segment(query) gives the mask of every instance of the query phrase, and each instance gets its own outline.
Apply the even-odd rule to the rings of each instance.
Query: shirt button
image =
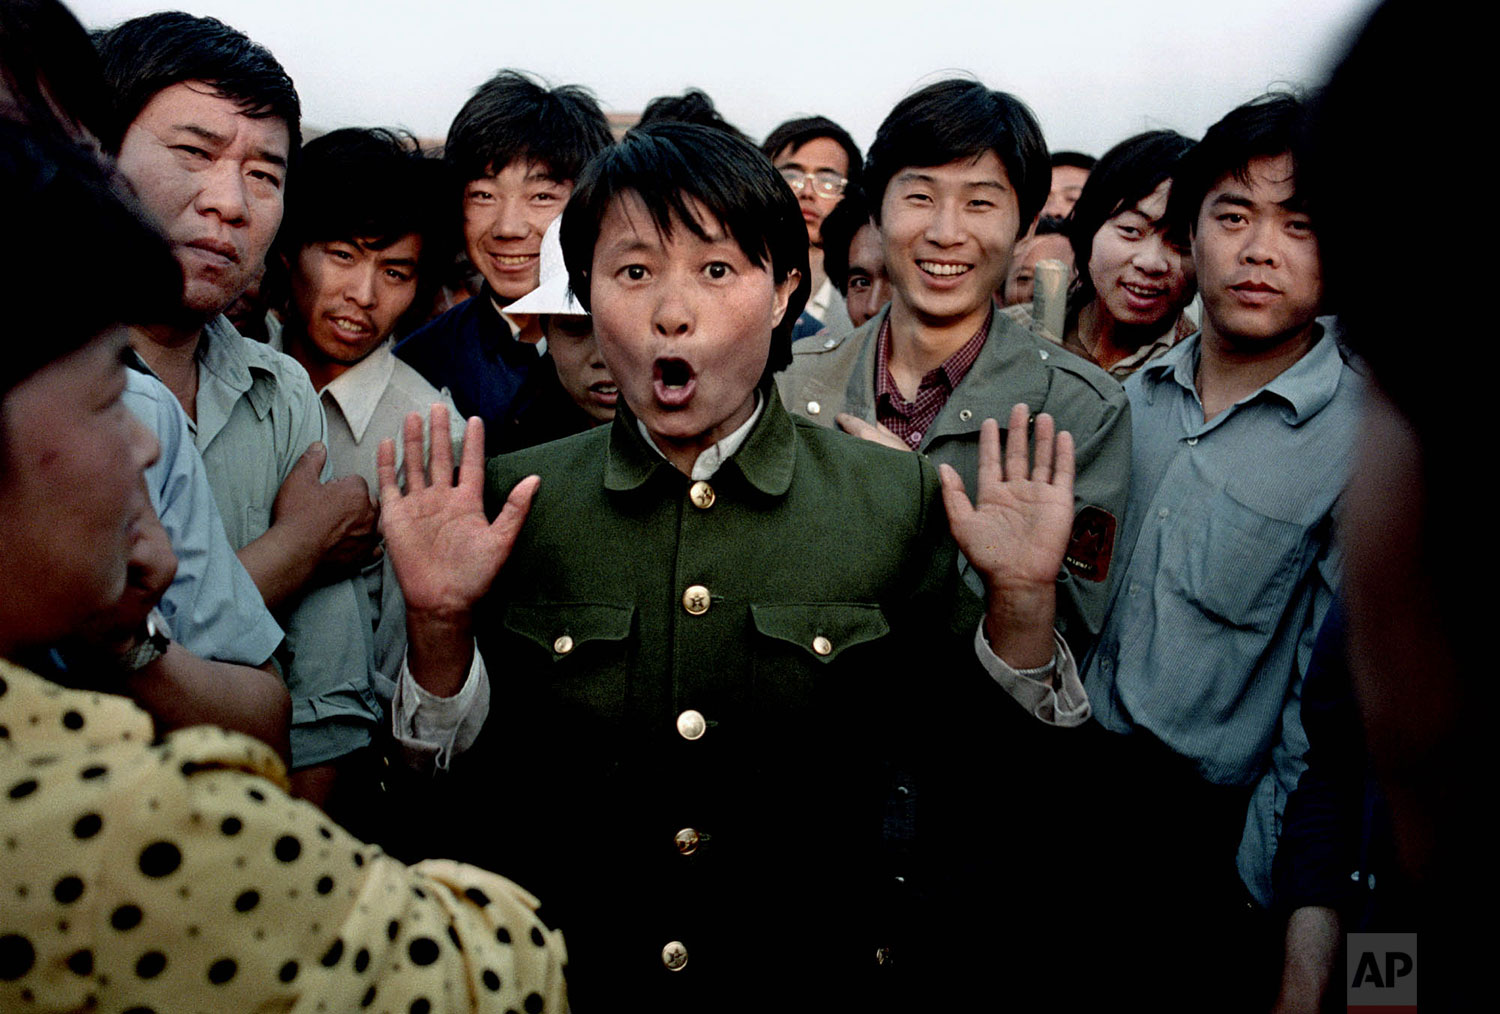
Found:
[[[574,647],[574,641],[569,635],[561,635],[554,642],[553,647],[555,654],[564,655],[572,651]]]
[[[812,648],[815,653],[821,656],[826,656],[830,654],[832,650],[832,646],[830,641],[826,637],[819,635],[814,638],[812,642]]]
[[[701,615],[707,611],[711,601],[711,597],[707,587],[700,585],[692,585],[685,590],[682,599],[683,606],[688,613],[695,616]]]
[[[922,431],[916,431],[911,433],[909,442],[915,444],[920,443],[924,435]]]
[[[819,414],[821,407],[820,402],[813,400],[808,402],[806,407],[807,411],[810,415],[815,415]]]
[[[701,509],[706,509],[712,506],[717,498],[715,492],[708,482],[699,480],[693,483],[690,488],[689,497],[694,506]]]
[[[962,409],[959,413],[960,420],[966,422],[972,419],[973,415],[972,410],[966,409]]]
[[[835,347],[838,343],[837,339],[833,338],[827,338],[823,344],[824,349],[829,349]]]
[[[662,963],[670,971],[679,971],[684,968],[688,960],[688,953],[686,947],[679,941],[671,941],[663,947],[661,954]]]
[[[1158,511],[1158,517],[1164,519],[1169,516],[1169,509],[1165,507],[1161,507]]]
[[[1047,360],[1049,357],[1049,353],[1045,350],[1038,350],[1040,358],[1043,360]]]
[[[1196,436],[1191,438],[1187,438],[1186,442],[1188,446],[1196,446],[1199,440]]]
[[[685,739],[691,741],[699,739],[706,733],[706,720],[701,713],[693,709],[684,710],[677,718],[676,723],[677,732]]]
[[[696,851],[701,839],[699,832],[692,828],[684,828],[674,835],[674,842],[679,852],[683,855],[689,855]]]

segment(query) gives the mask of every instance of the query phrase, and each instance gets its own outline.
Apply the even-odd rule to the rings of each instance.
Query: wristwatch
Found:
[[[171,631],[165,618],[157,608],[153,607],[129,646],[117,657],[121,668],[127,672],[136,672],[165,654],[171,642]]]

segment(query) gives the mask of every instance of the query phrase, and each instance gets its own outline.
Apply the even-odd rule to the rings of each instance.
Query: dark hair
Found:
[[[845,192],[843,198],[824,218],[820,228],[823,241],[825,273],[842,295],[847,296],[850,249],[854,238],[862,227],[872,223],[872,211],[862,188],[852,185]]]
[[[1182,235],[1191,235],[1195,230],[1202,203],[1217,181],[1227,176],[1247,185],[1250,162],[1256,158],[1294,155],[1293,203],[1305,197],[1295,174],[1295,154],[1305,130],[1307,108],[1300,98],[1288,92],[1268,93],[1234,109],[1206,131],[1203,139],[1182,157],[1174,174],[1168,214],[1174,228]]]
[[[0,4],[0,97],[8,90],[16,106],[8,115],[16,116],[38,131],[50,131],[73,136],[72,125],[59,120],[59,112],[98,138],[108,128],[110,101],[100,58],[86,30],[59,0],[7,0]],[[8,112],[1,106],[0,115]]]
[[[1087,268],[1096,234],[1114,216],[1133,207],[1165,181],[1172,179],[1181,158],[1193,147],[1194,141],[1170,129],[1138,134],[1114,146],[1099,159],[1072,210],[1066,226],[1078,271],[1072,299],[1079,307],[1094,297],[1095,289]],[[1169,226],[1168,239],[1178,245],[1185,244],[1186,235]]]
[[[614,141],[608,122],[590,91],[580,86],[568,85],[549,89],[528,75],[505,69],[484,83],[460,109],[449,130],[444,154],[460,185],[499,172],[516,160],[544,165],[555,181],[575,180],[586,161]]]
[[[665,121],[693,123],[722,130],[742,140],[749,141],[748,136],[731,124],[718,112],[712,99],[700,89],[690,88],[680,96],[663,96],[653,99],[647,104],[638,121],[639,125]]]
[[[109,130],[100,137],[106,150],[116,154],[130,125],[154,95],[180,82],[199,80],[211,83],[219,94],[235,103],[242,114],[254,118],[279,118],[287,125],[290,156],[294,157],[301,145],[300,102],[292,80],[272,54],[242,33],[216,19],[177,12],[162,12],[135,18],[94,36],[104,63],[104,74],[113,94],[113,115]]]
[[[774,161],[781,152],[788,149],[795,150],[815,139],[826,138],[833,140],[845,151],[849,166],[846,177],[851,185],[860,185],[863,169],[863,158],[862,153],[850,134],[835,122],[822,116],[812,116],[789,120],[775,127],[767,136],[761,146],[762,153]]]
[[[0,363],[0,395],[50,363],[80,349],[99,334],[118,324],[169,320],[180,311],[182,275],[167,244],[109,170],[86,149],[0,119],[0,221],[5,222],[6,242],[0,245],[0,274],[12,294]],[[81,291],[75,271],[79,235],[111,253],[109,268],[91,275]]]
[[[762,384],[791,362],[791,332],[811,293],[806,227],[794,195],[766,157],[752,145],[721,131],[699,125],[664,121],[631,129],[622,142],[604,151],[586,166],[563,215],[560,237],[571,289],[584,309],[590,311],[590,272],[601,223],[613,201],[629,192],[640,198],[657,229],[668,236],[678,224],[704,240],[707,233],[688,202],[696,199],[724,227],[753,265],[768,269],[778,285],[796,270],[801,276],[774,334]]]
[[[1039,217],[1032,232],[1033,236],[1056,235],[1066,236],[1068,232],[1068,219],[1060,216],[1048,215]]]
[[[1093,156],[1075,151],[1063,150],[1051,153],[1050,164],[1052,168],[1065,167],[1071,167],[1092,171],[1098,162]]]
[[[990,90],[976,80],[953,79],[932,84],[901,100],[881,124],[870,150],[865,169],[865,186],[878,222],[885,192],[892,178],[904,168],[940,166],[993,151],[1001,161],[1018,201],[1020,223],[1017,238],[1024,234],[1045,203],[1051,185],[1046,144],[1034,114],[1022,101],[1007,93]]]
[[[288,192],[282,223],[272,249],[281,256],[269,258],[265,286],[271,305],[284,305],[288,293],[286,272],[294,269],[299,252],[306,244],[330,241],[359,242],[368,249],[381,250],[411,233],[421,237],[416,296],[399,329],[425,318],[431,300],[454,253],[457,239],[450,205],[447,167],[439,160],[425,157],[415,138],[408,133],[379,128],[343,128],[309,141],[303,148],[298,186]]]

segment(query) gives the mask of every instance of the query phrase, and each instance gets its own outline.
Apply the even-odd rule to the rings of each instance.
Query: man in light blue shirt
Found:
[[[1303,109],[1291,96],[1269,96],[1230,112],[1186,158],[1174,182],[1171,215],[1189,234],[1204,306],[1203,329],[1127,381],[1134,431],[1130,496],[1119,543],[1112,601],[1099,641],[1085,665],[1084,683],[1099,725],[1115,735],[1095,737],[1090,763],[1108,796],[1100,815],[1129,839],[1094,851],[1087,864],[1123,889],[1133,926],[1158,918],[1167,935],[1144,932],[1157,956],[1166,952],[1188,981],[1228,962],[1260,986],[1256,957],[1231,941],[1265,942],[1244,920],[1270,899],[1270,868],[1284,800],[1296,784],[1306,746],[1299,715],[1300,689],[1316,632],[1333,598],[1339,569],[1333,529],[1361,402],[1361,385],[1338,344],[1315,321],[1323,295],[1317,237],[1297,186],[1290,150]]]

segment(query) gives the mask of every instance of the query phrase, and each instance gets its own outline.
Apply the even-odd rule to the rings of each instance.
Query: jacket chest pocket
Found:
[[[634,607],[612,603],[574,603],[510,604],[501,621],[515,652],[497,663],[498,684],[510,683],[520,694],[562,706],[565,710],[613,722],[619,720],[625,711],[634,646]]]
[[[759,711],[784,711],[789,718],[800,712],[817,710],[837,697],[860,674],[872,677],[890,660],[881,660],[881,648],[892,630],[879,605],[867,603],[780,603],[750,605],[755,635],[754,694]]]

